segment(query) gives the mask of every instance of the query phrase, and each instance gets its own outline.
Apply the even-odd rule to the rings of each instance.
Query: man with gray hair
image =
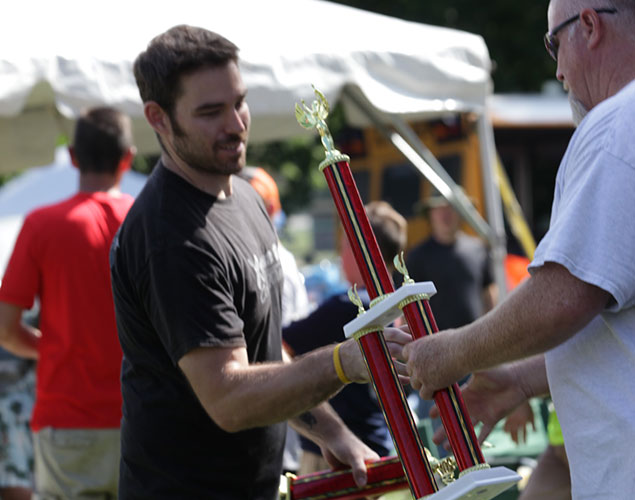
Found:
[[[631,208],[635,191],[635,57],[635,1],[551,0],[548,11],[549,32],[544,36],[547,50],[557,63],[556,75],[568,91],[578,125],[559,168],[549,231],[539,244],[529,268],[532,276],[514,290],[502,304],[471,324],[412,342],[403,349],[412,383],[424,398],[431,398],[435,390],[449,385],[468,373],[489,369],[474,376],[463,392],[472,417],[485,423],[481,438],[500,419],[524,399],[550,391],[562,426],[567,455],[570,461],[573,497],[579,499],[628,499],[635,493],[635,407],[635,362],[635,260],[631,254],[635,243],[635,222]]]

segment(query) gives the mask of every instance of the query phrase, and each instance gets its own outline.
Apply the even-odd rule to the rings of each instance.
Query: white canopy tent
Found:
[[[157,141],[142,116],[142,107],[132,73],[132,63],[152,37],[177,24],[191,24],[219,32],[240,46],[242,74],[249,91],[248,100],[252,115],[251,141],[258,142],[306,133],[296,124],[292,106],[301,100],[313,100],[311,84],[322,91],[332,104],[342,101],[349,121],[355,125],[375,124],[492,245],[495,260],[500,263],[505,252],[502,212],[493,170],[495,158],[492,133],[485,110],[486,98],[491,93],[490,62],[484,40],[478,35],[391,18],[321,0],[235,0],[231,2],[182,0],[177,3],[160,0],[114,0],[98,3],[73,0],[54,2],[26,0],[13,3],[0,20],[0,162],[0,172],[51,162],[58,136],[71,134],[73,121],[83,107],[99,104],[115,105],[133,117],[136,142],[141,153],[157,152]],[[484,221],[408,126],[408,120],[463,111],[478,115],[488,223]],[[496,280],[504,284],[502,273]]]

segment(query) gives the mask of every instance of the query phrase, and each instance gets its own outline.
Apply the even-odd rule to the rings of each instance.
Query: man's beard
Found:
[[[224,175],[229,175],[238,173],[243,169],[245,162],[244,155],[236,160],[232,160],[224,162],[220,161],[217,157],[191,147],[191,144],[185,136],[175,135],[173,145],[174,150],[178,157],[187,164],[191,168],[200,172]],[[232,136],[228,138],[227,142],[237,142],[242,140],[237,136]]]
[[[178,157],[194,170],[204,173],[208,173],[224,175],[230,175],[238,173],[242,170],[245,164],[245,159],[244,154],[237,160],[233,160],[226,162],[222,162],[216,157],[198,149],[192,147],[192,143],[188,139],[187,135],[175,118],[171,116],[169,118],[171,122],[174,134],[173,148]],[[232,134],[226,138],[226,143],[237,143],[243,140],[238,134]]]
[[[574,96],[570,90],[568,96],[569,103],[572,113],[572,117],[574,122],[576,126],[580,124],[588,112],[588,109],[583,105],[581,101]]]

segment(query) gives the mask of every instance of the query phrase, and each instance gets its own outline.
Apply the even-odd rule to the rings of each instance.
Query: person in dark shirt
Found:
[[[161,158],[113,242],[110,259],[113,292],[119,337],[124,355],[121,373],[123,408],[119,498],[195,498],[271,500],[278,497],[286,419],[292,419],[296,428],[319,442],[332,466],[349,465],[359,486],[366,483],[365,461],[378,456],[354,436],[328,404],[321,404],[343,387],[345,378],[360,382],[369,379],[361,353],[354,340],[320,349],[298,359],[282,363],[281,314],[282,271],[278,257],[278,239],[261,198],[238,173],[244,168],[250,116],[238,63],[237,47],[225,38],[204,29],[179,25],[154,38],[133,65],[147,121],[157,134],[162,148]],[[338,355],[345,374],[341,378],[334,366]],[[393,329],[396,339],[406,340],[401,331]]]
[[[430,227],[429,237],[411,249],[406,256],[406,264],[410,277],[417,282],[432,281],[437,291],[429,300],[439,330],[460,327],[475,320],[493,307],[497,299],[497,287],[493,282],[487,248],[483,241],[460,230],[461,217],[445,198],[438,193],[429,197],[423,204],[422,208]],[[433,402],[429,400],[423,400],[414,396],[417,400],[416,411],[420,418],[427,418]],[[434,429],[441,427],[441,420],[435,419],[432,423]],[[439,456],[446,456],[446,449],[439,448]]]
[[[432,281],[438,292],[429,300],[437,325],[440,330],[462,326],[475,320],[493,307],[497,298],[497,286],[493,283],[487,247],[481,239],[469,235],[460,230],[461,217],[445,198],[437,194],[428,198],[422,207],[430,226],[430,234],[428,238],[411,249],[406,256],[406,264],[410,277],[417,282]]]
[[[306,318],[292,323],[283,330],[283,339],[296,355],[303,354],[319,347],[344,340],[343,326],[357,316],[358,307],[351,302],[346,292],[330,297]],[[387,455],[391,449],[391,438],[382,412],[372,387],[367,384],[353,384],[347,386],[330,400],[331,405],[350,429],[369,446],[381,456]],[[391,270],[394,256],[405,249],[407,234],[407,221],[386,202],[370,202],[366,207],[366,212],[386,265]],[[365,309],[369,307],[369,297],[364,287],[364,282],[347,239],[342,237],[341,248],[341,260],[342,270],[348,282],[357,285],[359,294]],[[328,465],[321,456],[319,446],[305,438],[301,438],[303,452],[300,463],[300,475],[328,468]]]

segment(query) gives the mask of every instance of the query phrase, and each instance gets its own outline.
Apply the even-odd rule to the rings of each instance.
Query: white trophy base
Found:
[[[394,292],[389,294],[382,300],[368,309],[367,311],[348,323],[344,327],[344,333],[347,338],[353,337],[357,332],[361,331],[370,326],[384,327],[392,322],[402,314],[399,304],[406,299],[419,295],[433,296],[436,292],[436,288],[432,282],[421,282],[419,283],[405,284]]]
[[[496,467],[492,468],[473,471],[466,474],[443,488],[434,494],[423,497],[418,500],[457,500],[461,499],[478,500],[489,500],[511,487],[521,479],[519,475],[511,470],[504,467]]]
[[[491,468],[471,471],[433,494],[423,497],[417,500],[457,500],[461,499],[472,500],[489,500],[511,487],[521,479],[518,474],[504,467]],[[405,300],[420,295],[425,295],[430,297],[436,293],[436,289],[431,281],[417,283],[405,284],[373,306],[367,311],[345,325],[344,332],[346,337],[350,338],[372,326],[383,327],[389,324],[402,314],[399,303]]]

